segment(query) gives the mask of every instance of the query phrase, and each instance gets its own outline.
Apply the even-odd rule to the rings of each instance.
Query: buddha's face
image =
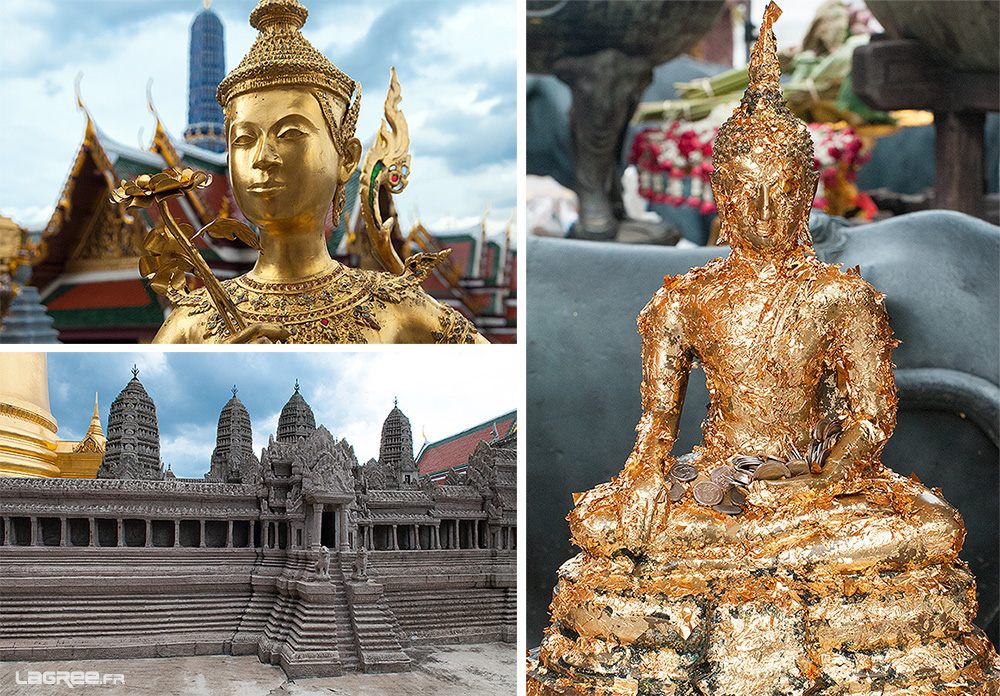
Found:
[[[347,180],[357,162],[344,162],[336,150],[318,101],[311,92],[304,88],[291,87],[269,89],[236,96],[228,107],[228,149],[231,180],[237,203],[247,218],[259,226],[269,227],[269,223],[313,222],[325,219],[338,185]]]
[[[816,178],[797,163],[790,161],[784,153],[759,146],[748,153],[740,155],[720,165],[713,175],[713,187],[723,224],[730,233],[732,246],[749,247],[759,251],[789,249],[796,246],[799,226],[807,217],[815,190]]]

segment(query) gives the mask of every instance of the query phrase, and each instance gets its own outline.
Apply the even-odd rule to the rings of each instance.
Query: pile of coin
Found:
[[[733,515],[741,513],[746,501],[746,488],[755,480],[775,480],[819,473],[843,428],[836,419],[822,419],[813,428],[811,441],[804,456],[793,447],[791,454],[784,458],[769,456],[738,455],[732,458],[729,463],[718,466],[712,470],[706,480],[697,467],[690,463],[696,458],[692,453],[679,458],[669,471],[671,482],[669,497],[672,502],[680,501],[689,490],[698,503],[724,514]]]
[[[837,438],[843,430],[839,421],[834,419],[821,419],[814,427],[812,434],[812,440],[804,458],[813,473],[819,473],[822,469],[826,458],[836,442]]]
[[[690,490],[695,500],[702,505],[724,514],[735,515],[742,512],[741,504],[745,502],[745,496],[739,496],[740,504],[736,504],[731,496],[734,486],[735,469],[728,465],[721,465],[712,470],[708,480],[700,476],[700,470],[682,458],[669,469],[673,482],[668,495],[672,501],[679,501]]]

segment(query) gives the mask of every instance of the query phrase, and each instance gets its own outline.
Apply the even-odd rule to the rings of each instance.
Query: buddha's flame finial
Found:
[[[781,16],[782,11],[775,2],[770,2],[766,7],[758,38],[752,50],[748,68],[749,72],[749,90],[759,91],[779,91],[780,68],[777,57],[776,39],[772,29],[774,22]]]

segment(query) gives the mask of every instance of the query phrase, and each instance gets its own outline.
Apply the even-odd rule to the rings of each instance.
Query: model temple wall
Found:
[[[110,478],[87,480],[0,478],[0,538],[5,599],[0,605],[0,660],[69,659],[172,656],[198,654],[256,654],[263,661],[281,665],[291,678],[339,674],[346,670],[395,671],[408,669],[407,644],[516,640],[515,450],[483,441],[470,459],[467,478],[458,485],[439,485],[426,480],[380,488],[381,467],[359,466],[350,444],[315,426],[307,436],[272,438],[259,459],[240,457],[238,466],[223,472],[221,459],[213,462],[214,478],[247,481],[236,483],[166,478],[159,480]],[[249,420],[230,417],[243,406],[229,402],[219,438],[240,440],[232,428],[249,427]],[[287,409],[297,429],[313,415],[296,390]]]

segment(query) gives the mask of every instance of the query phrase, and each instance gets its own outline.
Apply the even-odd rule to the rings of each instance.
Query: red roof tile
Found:
[[[516,411],[512,411],[437,442],[430,443],[423,448],[417,458],[417,462],[420,475],[430,475],[451,468],[466,464],[480,441],[491,441],[495,438],[494,429],[495,424],[497,433],[502,439],[516,424]]]
[[[151,299],[141,279],[110,281],[80,284],[63,293],[48,303],[47,308],[51,310],[60,310],[120,307],[141,307],[151,304]]]

